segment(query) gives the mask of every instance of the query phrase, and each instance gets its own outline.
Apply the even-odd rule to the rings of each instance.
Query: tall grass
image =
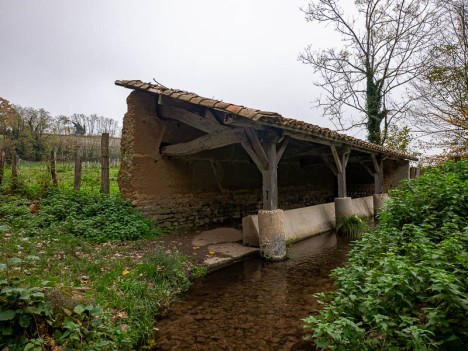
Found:
[[[11,168],[6,167],[3,181],[0,190],[6,191],[10,191],[14,188],[18,188],[16,192],[21,191],[28,197],[38,197],[48,188],[52,187],[52,181],[49,166],[47,162],[40,162],[20,161],[19,166],[18,179],[14,182],[11,176]],[[83,162],[82,168],[81,191],[90,194],[98,194],[100,189],[101,169],[101,165],[96,162]],[[58,162],[56,168],[59,190],[64,191],[73,190],[74,178],[74,163],[70,162]],[[111,162],[110,167],[110,195],[120,193],[117,181],[117,177],[120,165],[118,162]]]

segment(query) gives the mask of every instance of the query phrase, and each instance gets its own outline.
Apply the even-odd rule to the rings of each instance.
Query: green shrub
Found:
[[[306,327],[313,329],[312,337],[319,348],[340,350],[464,350],[468,341],[468,161],[455,163],[448,163],[439,169],[432,170],[420,178],[406,183],[392,193],[386,208],[380,215],[380,222],[377,228],[357,242],[351,251],[347,267],[336,269],[333,273],[339,287],[337,291],[319,296],[326,307],[316,315],[306,318]]]
[[[55,189],[49,189],[40,201],[40,211],[36,214],[30,214],[25,200],[14,198],[2,199],[3,204],[0,208],[0,214],[5,222],[16,228],[23,228],[31,235],[35,235],[38,230],[43,231],[58,232],[88,239],[97,242],[102,242],[112,240],[131,240],[159,235],[161,231],[151,220],[144,217],[127,201],[122,200],[120,196],[94,195],[86,193],[71,191],[59,191]]]
[[[26,270],[31,267],[31,261],[39,261],[40,257],[29,255],[22,258],[12,256],[16,245],[7,240],[3,240],[3,249],[5,256],[4,263],[0,263],[0,349],[14,351],[33,350],[54,349],[54,346],[60,346],[69,349],[94,350],[115,350],[117,345],[114,341],[120,331],[103,312],[100,306],[92,304],[82,305],[74,302],[70,307],[63,303],[54,307],[50,298],[53,294],[46,294],[47,287],[44,281],[40,287],[24,287],[23,275]],[[8,227],[3,225],[0,229],[0,233],[7,233]]]
[[[189,269],[182,255],[158,252],[142,256],[140,263],[137,255],[133,256],[132,248],[148,244],[143,238],[154,237],[162,232],[151,220],[145,218],[127,202],[117,196],[95,195],[86,192],[60,191],[56,189],[47,189],[40,198],[33,200],[40,207],[37,212],[31,213],[28,207],[31,201],[14,195],[0,195],[0,237],[3,241],[0,248],[0,351],[6,347],[10,350],[33,350],[52,349],[54,345],[64,347],[68,350],[133,350],[151,341],[156,316],[174,300],[176,294],[188,288],[189,281],[185,272]],[[87,299],[78,304],[65,294],[49,293],[53,291],[81,287],[84,283],[87,287]],[[44,288],[40,283],[46,279],[48,286]],[[141,239],[135,242],[119,243],[134,239]],[[28,260],[35,257],[32,265]],[[11,270],[13,264],[20,265]]]
[[[337,234],[342,235],[348,238],[352,239],[356,239],[361,237],[364,232],[368,230],[368,226],[365,219],[361,218],[356,215],[352,215],[348,217],[342,217],[337,219],[336,230]]]

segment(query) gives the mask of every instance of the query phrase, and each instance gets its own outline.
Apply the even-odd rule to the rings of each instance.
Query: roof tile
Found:
[[[249,108],[245,108],[241,111],[240,111],[239,115],[247,118],[251,119],[260,111],[258,110],[257,110]]]
[[[209,99],[203,99],[199,104],[206,107],[210,107],[211,108],[215,106],[218,102],[217,100]]]
[[[214,106],[215,108],[222,109],[226,109],[230,104],[231,106],[231,104],[220,101],[218,101]]]
[[[196,96],[189,100],[190,103],[196,104],[200,104],[202,102],[200,101],[206,100],[205,98],[198,96]]]
[[[187,93],[182,95],[181,96],[180,94],[179,99],[185,101],[189,101],[194,98],[198,97],[198,95],[191,93]]]
[[[243,109],[245,108],[243,106],[235,105],[229,105],[225,110],[235,114],[239,114],[239,112]]]
[[[160,85],[150,83],[146,83],[136,80],[117,80],[114,84],[132,89],[137,89],[165,95],[173,98],[191,102],[191,103],[221,110],[253,120],[261,124],[268,124],[277,126],[281,128],[287,127],[296,131],[312,134],[316,136],[339,141],[364,148],[370,151],[388,154],[400,158],[415,160],[417,159],[413,157],[393,150],[387,149],[379,145],[370,143],[366,141],[333,131],[327,128],[322,128],[316,125],[284,117],[278,113],[263,111],[232,104],[217,100],[205,98],[193,93],[164,87]]]

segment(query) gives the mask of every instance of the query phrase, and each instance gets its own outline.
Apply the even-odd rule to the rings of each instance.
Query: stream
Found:
[[[288,260],[276,263],[270,263],[256,257],[247,260],[211,273],[193,284],[189,290],[176,302],[172,304],[166,318],[157,322],[157,350],[277,350],[313,350],[312,342],[302,340],[307,333],[301,320],[318,308],[318,304],[313,294],[334,289],[335,285],[329,275],[330,271],[344,262],[350,247],[349,241],[337,237],[332,231],[297,243],[290,247]]]

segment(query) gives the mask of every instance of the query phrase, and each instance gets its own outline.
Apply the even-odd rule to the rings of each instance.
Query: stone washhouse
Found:
[[[244,245],[259,246],[261,254],[267,259],[278,260],[285,258],[287,244],[334,228],[336,218],[353,214],[372,216],[382,205],[385,193],[398,185],[399,181],[410,178],[409,160],[416,160],[407,155],[308,123],[284,117],[277,113],[262,111],[204,97],[188,92],[136,80],[118,80],[114,84],[133,90],[127,98],[128,110],[124,117],[121,146],[122,160],[119,181],[122,195],[162,226],[184,227],[209,226],[223,223],[238,224],[242,221]]]

